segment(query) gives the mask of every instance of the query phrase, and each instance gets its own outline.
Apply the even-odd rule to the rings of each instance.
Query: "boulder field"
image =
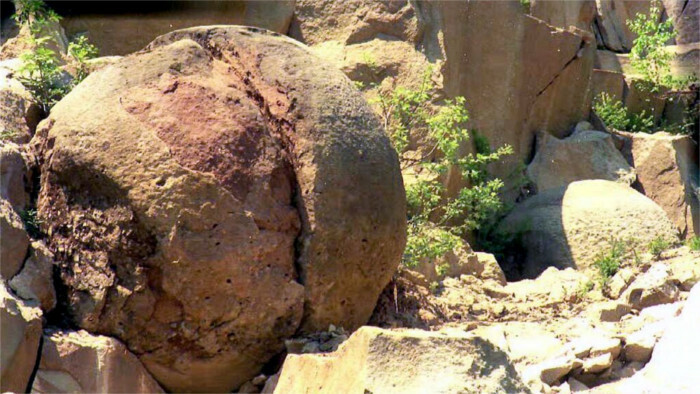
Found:
[[[238,0],[223,2],[136,2],[130,3],[46,2],[64,18],[44,27],[63,72],[57,86],[73,89],[52,108],[36,101],[19,56],[38,47],[30,28],[9,19],[15,3],[2,2],[0,55],[0,389],[4,392],[101,392],[378,393],[529,392],[537,393],[670,391],[686,392],[699,385],[692,359],[697,350],[700,260],[696,236],[700,228],[697,131],[692,135],[631,133],[610,128],[593,110],[592,98],[605,91],[634,112],[646,111],[663,124],[682,124],[698,100],[697,83],[684,92],[650,93],[631,71],[629,52],[635,37],[625,23],[637,13],[649,13],[651,0],[490,1]],[[461,95],[470,116],[463,126],[486,138],[492,149],[508,144],[515,152],[487,168],[505,184],[500,196],[514,207],[492,230],[465,236],[464,243],[411,267],[399,263],[406,243],[406,190],[417,176],[412,160],[441,155],[425,142],[424,127],[410,128],[408,150],[398,157],[390,143],[378,96],[428,87],[432,110]],[[681,77],[698,68],[697,0],[663,0],[663,18],[674,18],[672,73]],[[90,75],[79,83],[68,43],[80,34],[98,46],[100,56],[83,64]],[[465,186],[457,172],[448,170],[441,179],[449,196]],[[465,156],[481,145],[470,140],[458,149]]]
[[[38,215],[51,239],[48,246],[54,252],[67,293],[62,302],[79,328],[120,338],[166,389],[177,391],[217,391],[234,389],[257,373],[265,362],[282,350],[283,340],[300,331],[313,331],[335,324],[352,330],[367,322],[378,296],[395,271],[405,243],[405,199],[397,156],[366,102],[344,75],[289,38],[256,28],[222,26],[186,29],[159,37],[145,49],[91,75],[53,109],[33,140],[42,158]]]

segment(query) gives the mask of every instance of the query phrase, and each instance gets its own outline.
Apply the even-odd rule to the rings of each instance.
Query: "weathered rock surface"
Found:
[[[23,221],[20,217],[14,210],[9,202],[3,199],[0,199],[0,266],[0,276],[7,281],[19,271],[26,256],[29,245],[30,239],[25,229]]]
[[[696,285],[691,291],[680,316],[673,319],[668,325],[663,335],[655,346],[649,362],[643,369],[630,378],[598,387],[592,392],[601,393],[657,392],[691,392],[700,385],[700,377],[692,366],[697,355],[697,350],[700,346],[700,338],[696,334],[700,327],[700,286]]]
[[[592,32],[592,23],[596,15],[596,4],[595,0],[581,0],[559,1],[535,0],[531,2],[530,11],[530,15],[546,22],[551,25],[561,28],[566,29],[571,25],[579,29]]]
[[[101,56],[118,55],[126,55],[141,49],[158,36],[176,30],[196,26],[231,24],[253,26],[271,30],[283,34],[287,32],[294,12],[294,0],[276,0],[262,1],[236,0],[234,1],[199,3],[135,3],[127,7],[116,4],[91,4],[87,3],[66,5],[64,9],[61,4],[52,5],[63,17],[61,23],[67,35],[86,34],[90,41],[98,47]]]
[[[634,239],[644,246],[657,237],[663,237],[671,241],[676,237],[674,227],[663,210],[651,200],[629,187],[615,182],[603,180],[576,181],[563,188],[549,190],[534,196],[519,204],[500,226],[503,231],[522,234],[522,240],[526,253],[523,273],[524,277],[534,277],[550,266],[561,268],[572,267],[592,273],[597,272],[593,264],[597,254],[605,250],[606,244],[613,237],[617,239]]]
[[[675,302],[678,298],[679,294],[679,289],[671,275],[669,267],[665,264],[661,263],[653,264],[649,270],[636,278],[625,291],[621,297],[624,301],[635,309],[639,310],[651,306]]]
[[[13,78],[13,71],[19,64],[19,59],[13,59],[0,62],[0,134],[2,134],[2,140],[20,143],[25,143],[30,140],[40,119],[41,113],[40,107],[33,102],[31,94],[17,79]]]
[[[28,384],[36,363],[42,328],[42,314],[39,308],[31,307],[13,296],[6,287],[4,283],[0,283],[0,391],[5,392],[26,392]]]
[[[636,179],[635,171],[616,148],[611,135],[600,131],[587,130],[578,132],[567,138],[561,140],[547,134],[540,134],[537,153],[527,169],[527,176],[534,182],[536,189],[540,192],[551,189],[562,188],[575,181],[597,179],[601,179],[618,182],[630,186]]]
[[[0,198],[9,202],[12,207],[18,212],[24,209],[29,201],[29,197],[25,186],[27,179],[27,166],[19,146],[13,143],[8,142],[6,143],[0,143]]]
[[[357,331],[334,353],[325,354],[289,355],[285,361],[275,391],[277,393],[307,392],[326,393],[369,393],[446,393],[462,391],[467,392],[521,392],[527,390],[506,354],[488,340],[462,332],[431,332],[415,330],[393,331],[370,327],[363,327]]]
[[[464,96],[470,113],[470,125],[490,140],[492,146],[512,145],[516,153],[493,171],[503,177],[512,172],[525,158],[530,158],[535,131],[544,130],[558,136],[564,136],[577,121],[587,117],[590,106],[589,86],[595,48],[592,35],[574,28],[562,30],[524,13],[522,5],[516,2],[453,1],[445,2],[413,2],[403,1],[379,2],[367,0],[347,2],[299,0],[289,35],[312,46],[318,54],[338,64],[353,80],[377,83],[389,89],[398,86],[416,87],[422,80],[421,76],[429,64],[439,71],[433,78],[440,97]],[[542,12],[558,19],[556,4]],[[367,55],[371,56],[376,74],[371,76]],[[449,185],[460,180],[448,179],[448,190],[454,190]],[[562,5],[568,11],[577,5]],[[370,97],[377,92],[370,88],[367,92]],[[545,1],[538,7],[550,7]]]
[[[203,27],[178,31],[160,37],[144,50],[92,74],[56,106],[35,140],[44,157],[39,212],[61,270],[61,278],[67,287],[70,314],[83,329],[114,335],[125,343],[167,389],[177,391],[217,391],[234,389],[254,376],[268,359],[283,349],[283,340],[300,329],[312,331],[335,324],[352,330],[367,321],[379,295],[398,265],[405,241],[405,198],[396,154],[368,106],[344,75],[312,55],[307,48],[288,38],[254,28],[230,27]]]
[[[34,302],[38,304],[44,312],[48,312],[54,308],[56,304],[56,295],[53,280],[53,255],[44,244],[43,242],[37,241],[31,243],[29,255],[25,261],[20,272],[9,281],[10,288],[22,299]]]
[[[624,51],[628,51],[632,48],[633,40],[637,37],[631,31],[627,25],[626,21],[634,19],[637,13],[644,13],[648,15],[652,1],[650,0],[637,0],[633,1],[625,0],[596,0],[597,9],[597,13],[594,26],[597,36],[601,38],[599,44],[611,50],[619,52]]]
[[[603,92],[614,100],[618,101],[622,101],[626,84],[625,85],[624,73],[605,70],[593,70],[591,86],[593,99],[599,97]]]
[[[673,135],[661,132],[652,134],[638,133],[619,133],[626,141],[623,151],[634,166],[637,172],[639,190],[663,208],[683,236],[691,236],[700,232],[700,204],[698,192],[698,148],[690,136]]]
[[[700,11],[700,1],[694,0],[662,0],[665,11],[669,18],[673,20],[673,27],[677,34],[674,41],[678,44],[686,44],[700,42]]]
[[[162,393],[163,391],[154,379],[150,376],[136,356],[129,352],[124,345],[114,338],[92,335],[82,330],[77,332],[65,331],[48,332],[44,335],[39,365],[31,390],[32,393],[73,393],[77,392],[92,393]]]

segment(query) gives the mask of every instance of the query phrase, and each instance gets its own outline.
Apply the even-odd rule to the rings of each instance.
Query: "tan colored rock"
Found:
[[[567,188],[549,190],[534,196],[519,204],[500,226],[503,231],[514,232],[521,232],[526,255],[523,276],[528,277],[535,277],[550,266],[561,268],[572,267],[589,273],[593,276],[597,274],[597,270],[593,265],[596,255],[601,252],[612,237],[619,239],[635,239],[643,245],[660,236],[672,241],[675,237],[674,226],[661,208],[648,198],[629,187],[618,183],[604,180],[588,180],[571,183]]]
[[[629,285],[633,281],[635,277],[635,272],[630,268],[626,267],[621,269],[616,273],[615,273],[605,285],[603,289],[604,294],[610,298],[614,299],[618,299],[622,293],[626,290]]]
[[[477,392],[518,392],[527,390],[506,354],[487,340],[460,331],[448,332],[431,332],[416,330],[393,331],[370,327],[363,327],[357,331],[334,353],[324,354],[289,355],[285,360],[275,392],[280,393],[312,392],[321,393],[363,393],[367,392],[384,393],[445,393],[458,391]]]
[[[33,42],[28,39],[31,33],[28,26],[22,26],[18,31],[17,35],[5,41],[0,48],[0,60],[5,60],[18,58],[24,53],[34,50],[35,46]],[[65,54],[68,46],[68,40],[65,31],[59,23],[50,21],[38,35],[42,37],[48,37],[51,39],[46,42],[46,47],[60,54]]]
[[[9,281],[9,286],[20,298],[37,303],[45,313],[52,310],[56,304],[56,294],[53,282],[53,255],[40,240],[31,243],[29,254],[20,272]]]
[[[0,62],[0,133],[2,136],[1,140],[6,142],[10,141],[18,143],[25,143],[29,141],[34,133],[37,125],[41,117],[41,108],[34,102],[30,93],[14,76],[13,70],[17,68],[20,63],[20,59],[13,59]]]
[[[576,359],[564,356],[549,360],[536,367],[541,370],[540,372],[540,378],[542,382],[550,386],[555,384],[560,381],[573,370],[582,366],[581,360]]]
[[[611,353],[606,353],[590,358],[583,360],[582,373],[587,374],[593,374],[602,372],[607,369],[610,368],[613,362],[613,358]]]
[[[550,1],[542,0],[535,0],[531,2],[530,11],[530,15],[546,22],[551,25],[561,28],[566,29],[570,26],[574,26],[579,29],[588,31],[592,31],[592,23],[596,14],[596,5],[595,0]]]
[[[612,301],[608,301],[606,302],[593,304],[589,312],[593,320],[605,322],[618,322],[624,316],[631,312],[631,307],[623,303]]]
[[[644,328],[626,337],[623,352],[624,359],[630,362],[640,362],[644,363],[648,362],[650,358],[655,345],[658,340],[657,331]]]
[[[698,187],[698,148],[690,136],[673,135],[666,133],[658,132],[653,134],[637,133],[621,133],[629,142],[629,148],[624,149],[633,162],[638,176],[639,187],[645,195],[654,201],[663,208],[683,236],[691,236],[700,232],[700,205],[698,193],[694,190]]]
[[[98,393],[162,393],[163,391],[156,382],[148,373],[136,356],[129,352],[124,345],[114,338],[92,335],[82,330],[80,331],[62,331],[48,332],[44,335],[40,361],[36,375],[31,389],[32,393],[87,392]]]
[[[623,69],[622,64],[624,58],[619,54],[608,50],[598,49],[596,52],[594,64],[594,68],[603,71],[614,72],[619,73],[623,73]]]
[[[700,42],[678,45],[670,45],[665,47],[666,50],[674,54],[671,62],[671,71],[673,75],[680,76],[698,76],[698,64],[700,64]]]
[[[534,279],[527,279],[508,283],[505,290],[513,294],[516,299],[530,299],[536,297],[540,297],[548,303],[559,303],[567,301],[578,292],[581,287],[591,280],[589,277],[583,273],[571,268],[561,269],[554,267],[548,267]]]
[[[600,393],[658,392],[693,392],[700,384],[700,378],[694,365],[694,361],[697,355],[697,350],[700,346],[700,338],[696,334],[700,326],[700,286],[695,285],[691,291],[680,316],[673,318],[669,323],[663,335],[655,346],[650,360],[645,367],[630,378],[597,387],[593,392]]]
[[[591,79],[592,93],[593,99],[598,98],[601,94],[605,93],[614,100],[619,101],[623,101],[624,91],[626,86],[624,76],[621,72],[616,72],[604,70],[594,70]]]
[[[37,355],[42,329],[42,314],[39,308],[29,306],[12,295],[6,287],[4,283],[0,283],[0,391],[5,392],[25,392],[37,361]]]
[[[205,3],[162,3],[158,4],[136,3],[129,6],[102,4],[97,5],[84,4],[68,6],[71,10],[62,14],[61,4],[53,6],[63,17],[61,23],[69,37],[79,33],[85,34],[92,43],[98,47],[100,56],[123,55],[138,51],[157,37],[175,30],[197,26],[218,25],[242,25],[253,26],[270,30],[283,34],[287,32],[294,12],[294,0],[251,1],[242,0]]]
[[[690,291],[700,280],[700,253],[688,253],[666,260],[665,263],[669,265],[673,279],[677,282],[680,290],[683,291]]]
[[[590,77],[595,49],[592,35],[572,27],[567,30],[558,29],[523,12],[522,5],[516,2],[451,1],[418,3],[405,1],[380,2],[365,0],[349,2],[302,0],[298,2],[290,35],[310,45],[326,58],[333,59],[353,79],[364,82],[376,80],[390,90],[397,86],[413,86],[419,83],[425,67],[430,63],[439,73],[433,76],[438,96],[464,96],[470,113],[470,125],[490,140],[492,146],[512,145],[517,154],[506,158],[504,163],[493,168],[495,173],[504,178],[530,156],[535,133],[543,130],[562,137],[580,120],[588,116],[590,105]],[[449,176],[446,182],[449,191],[457,190],[463,180]],[[379,75],[371,75],[366,55],[372,56]],[[554,18],[559,18],[552,10],[545,11]],[[367,94],[372,97],[377,92],[370,89]]]
[[[700,3],[696,0],[662,0],[665,11],[668,16],[673,22],[673,29],[677,34],[674,41],[678,44],[687,44],[700,42],[700,11]]]
[[[14,276],[21,268],[28,250],[30,239],[25,229],[23,221],[20,217],[14,210],[8,201],[0,198],[0,275],[3,279],[8,280]]]
[[[405,243],[405,198],[396,154],[366,102],[342,73],[313,56],[306,47],[286,37],[258,29],[231,26],[192,28],[161,36],[144,50],[92,74],[55,106],[34,141],[45,157],[38,207],[54,251],[63,248],[57,258],[68,293],[70,312],[81,328],[117,336],[136,354],[165,388],[175,391],[230,391],[256,375],[269,358],[283,350],[283,341],[298,331],[315,331],[332,323],[350,330],[368,321],[378,297],[398,265]]]
[[[637,310],[656,305],[675,302],[679,296],[679,289],[672,277],[668,265],[661,263],[656,263],[646,272],[637,277],[623,293],[621,299]]]
[[[538,192],[565,187],[575,181],[595,179],[603,179],[617,182],[630,186],[636,179],[635,171],[616,148],[611,135],[600,131],[587,130],[575,133],[571,136],[561,140],[547,134],[540,134],[537,152],[531,163],[527,166],[527,176],[534,184]]]
[[[652,1],[650,0],[596,0],[597,10],[595,25],[602,41],[598,43],[611,50],[620,52],[630,50],[636,35],[632,33],[627,25],[627,21],[634,19],[637,13],[644,13],[648,15]]]
[[[644,113],[645,116],[652,116],[655,123],[659,122],[663,114],[665,103],[664,93],[666,93],[666,89],[662,87],[659,92],[652,92],[644,80],[633,78],[626,79],[627,86],[627,90],[624,103],[630,113],[639,114]]]
[[[25,187],[28,175],[27,170],[27,166],[21,150],[19,146],[13,143],[8,142],[4,144],[0,143],[0,197],[10,203],[15,210],[19,212],[25,209],[30,199]]]

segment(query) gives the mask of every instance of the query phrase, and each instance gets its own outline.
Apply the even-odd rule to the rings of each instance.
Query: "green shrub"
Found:
[[[462,238],[470,231],[477,229],[503,207],[499,194],[504,182],[489,177],[486,170],[487,165],[512,152],[512,147],[506,146],[492,151],[487,140],[474,132],[469,132],[465,125],[469,118],[463,96],[436,104],[430,92],[433,87],[430,82],[431,71],[427,70],[419,91],[399,87],[388,93],[382,91],[375,101],[387,131],[397,152],[402,159],[402,168],[410,166],[420,172],[416,180],[406,184],[408,212],[408,225],[407,244],[402,262],[406,267],[415,267],[423,258],[434,259],[463,244]],[[417,159],[404,158],[402,154],[408,150],[410,139],[417,132],[423,132],[429,148],[423,156]],[[454,197],[448,197],[441,178],[450,170],[457,170],[467,186],[460,189]],[[471,138],[476,153],[463,155],[461,151]]]
[[[83,36],[79,36],[77,39],[69,43],[68,50],[69,55],[73,58],[76,64],[76,74],[74,80],[74,86],[81,81],[89,74],[89,70],[87,66],[87,60],[97,57],[98,49],[93,45],[89,43],[87,37]]]
[[[622,260],[627,252],[627,247],[625,242],[614,239],[611,239],[610,244],[610,249],[598,254],[594,262],[594,266],[598,268],[603,283],[607,282],[620,268]]]
[[[54,51],[46,47],[46,42],[51,39],[47,37],[33,38],[36,45],[35,49],[21,54],[20,57],[22,63],[18,71],[18,79],[29,91],[32,95],[34,99],[42,108],[47,113],[53,105],[67,93],[68,89],[63,82],[63,71],[60,66],[60,60]]]
[[[581,282],[577,290],[576,294],[579,299],[584,299],[587,294],[594,289],[595,285],[593,281],[589,280],[585,282]]]
[[[700,236],[696,235],[687,240],[686,243],[689,248],[694,251],[700,251]]]
[[[655,259],[659,259],[662,255],[664,251],[668,249],[671,245],[671,243],[663,237],[659,236],[651,241],[648,246],[649,251]]]
[[[663,85],[667,86],[671,83],[670,64],[673,54],[665,49],[665,44],[678,34],[673,30],[673,21],[671,17],[660,23],[661,7],[658,0],[653,0],[648,14],[638,13],[633,20],[626,21],[629,29],[637,35],[630,53],[630,62],[633,68],[642,75],[645,80],[651,83],[651,91],[658,91],[659,87]]]
[[[57,22],[60,20],[60,16],[46,6],[44,2],[40,0],[15,0],[16,13],[12,16],[18,25],[27,25],[30,29],[33,35],[37,35],[45,27],[47,23],[53,22]]]
[[[654,129],[654,123],[653,116],[647,115],[644,111],[640,114],[629,113],[620,100],[615,100],[606,93],[601,93],[594,101],[594,111],[608,127],[618,130],[634,132],[640,132],[651,133]]]

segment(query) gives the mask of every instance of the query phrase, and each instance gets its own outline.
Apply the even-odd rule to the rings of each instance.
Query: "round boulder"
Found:
[[[405,244],[405,196],[397,157],[374,114],[350,81],[339,71],[319,60],[304,46],[291,39],[262,29],[232,26],[209,26],[176,31],[158,38],[146,48],[92,74],[52,109],[50,118],[38,129],[34,144],[43,157],[39,214],[60,268],[66,294],[58,297],[76,324],[90,331],[118,337],[138,356],[158,381],[170,391],[230,391],[253,377],[270,358],[284,349],[284,340],[299,331],[325,330],[330,323],[352,330],[367,322],[379,295],[397,267]]]
[[[525,252],[522,276],[526,278],[534,278],[551,266],[561,269],[572,267],[594,275],[597,271],[594,265],[597,254],[610,250],[612,239],[631,245],[641,245],[640,253],[649,242],[659,237],[669,240],[678,239],[672,223],[663,210],[654,202],[627,185],[607,180],[585,180],[571,183],[566,187],[548,190],[532,197],[517,206],[504,220],[500,226],[502,230],[520,236]]]

